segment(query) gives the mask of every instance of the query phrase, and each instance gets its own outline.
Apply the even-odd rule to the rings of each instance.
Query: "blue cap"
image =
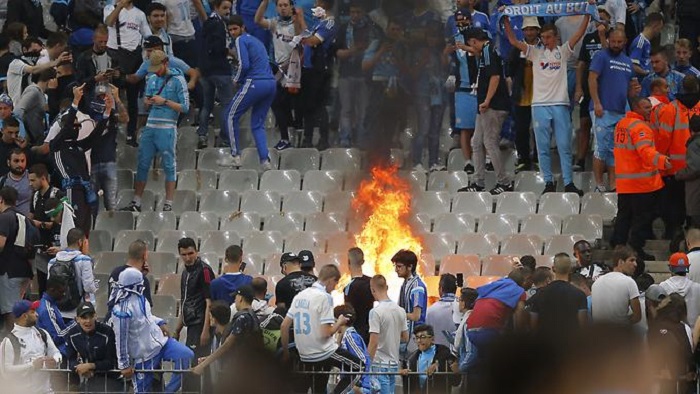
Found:
[[[22,315],[30,310],[36,310],[39,306],[41,302],[37,301],[32,302],[27,300],[20,300],[14,304],[12,311],[13,315],[17,318],[21,317]]]

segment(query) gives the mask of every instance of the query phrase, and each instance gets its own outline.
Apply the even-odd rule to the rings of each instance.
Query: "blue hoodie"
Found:
[[[168,73],[162,77],[155,74],[149,76],[146,84],[145,95],[150,97],[156,95],[177,103],[181,105],[183,114],[189,112],[189,94],[186,81],[182,74],[182,72],[174,68],[168,68]],[[176,128],[179,113],[166,105],[157,105],[153,104],[150,109],[146,126],[151,128],[166,129]]]
[[[46,293],[44,293],[41,298],[39,307],[37,309],[38,319],[37,326],[48,332],[56,346],[65,358],[66,353],[66,342],[65,338],[69,331],[77,324],[73,320],[70,325],[66,324],[55,300]]]

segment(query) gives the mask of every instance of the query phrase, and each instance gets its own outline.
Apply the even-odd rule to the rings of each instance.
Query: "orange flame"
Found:
[[[362,181],[352,202],[352,208],[361,218],[364,224],[361,232],[355,236],[356,245],[363,250],[365,261],[365,275],[381,274],[390,277],[395,276],[395,271],[391,259],[395,253],[402,249],[412,250],[420,259],[422,248],[421,239],[414,234],[409,223],[409,216],[411,212],[411,191],[409,182],[399,177],[397,173],[397,166],[382,167],[376,166],[371,169],[371,179]],[[417,268],[420,274],[420,263]]]

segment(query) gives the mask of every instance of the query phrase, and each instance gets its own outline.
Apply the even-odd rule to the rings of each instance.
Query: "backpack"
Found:
[[[11,332],[7,336],[7,337],[11,344],[13,348],[13,365],[18,365],[20,361],[21,354],[21,350],[22,346],[18,338]],[[44,343],[45,347],[44,353],[46,354],[46,350],[48,349],[48,344],[47,333],[42,329],[34,327],[39,333]]]
[[[59,301],[57,303],[58,309],[64,312],[75,310],[82,301],[82,297],[78,287],[77,278],[75,267],[75,258],[67,261],[56,260],[53,265],[49,268],[49,276],[60,278],[66,285],[66,291],[64,297]]]
[[[14,211],[18,224],[17,231],[13,236],[9,236],[6,244],[12,245],[14,253],[21,259],[25,259],[28,261],[35,257],[35,245],[39,243],[40,237],[39,230],[32,224],[28,220],[25,216],[18,212]]]

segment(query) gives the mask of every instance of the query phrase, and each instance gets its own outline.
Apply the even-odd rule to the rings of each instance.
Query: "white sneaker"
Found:
[[[271,170],[275,169],[274,168],[269,158],[266,160],[261,164],[263,172]]]
[[[413,167],[413,171],[425,173],[427,172],[420,162],[419,164],[417,164]]]
[[[217,161],[217,165],[223,167],[237,167],[237,168],[241,167],[241,157],[239,156],[227,156]]]
[[[605,185],[598,185],[597,187],[596,185],[594,192],[601,193],[606,193],[608,191]]]
[[[446,171],[446,167],[442,165],[437,164],[433,164],[430,168],[429,171],[431,172]]]

